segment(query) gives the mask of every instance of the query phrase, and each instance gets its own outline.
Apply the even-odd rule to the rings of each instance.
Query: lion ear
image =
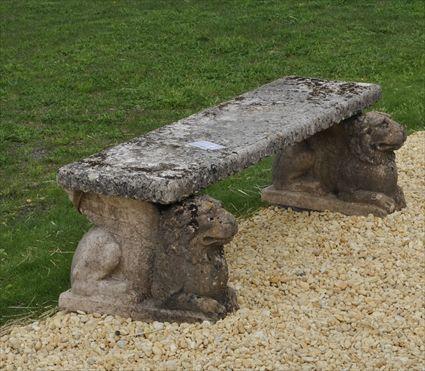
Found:
[[[376,113],[380,114],[386,117],[386,118],[390,118],[391,120],[391,115],[385,112],[377,111]]]
[[[366,122],[366,115],[363,113],[359,115],[355,118],[354,123],[355,125],[363,127],[364,125],[365,120]]]
[[[362,116],[361,114],[356,122],[356,127],[358,131],[358,133],[364,133],[368,132],[369,128],[369,125],[365,124],[367,123],[367,118],[363,113]]]

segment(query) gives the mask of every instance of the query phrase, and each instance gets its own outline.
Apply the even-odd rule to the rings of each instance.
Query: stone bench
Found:
[[[367,171],[350,159],[348,139],[360,136],[350,131],[354,127],[361,129],[386,122],[399,127],[383,114],[360,115],[363,109],[374,103],[380,96],[380,87],[374,84],[327,81],[297,77],[285,77],[224,103],[77,162],[62,167],[58,174],[58,182],[68,193],[78,211],[84,214],[95,225],[83,237],[76,250],[71,267],[71,289],[61,294],[58,305],[63,309],[116,314],[142,320],[187,321],[215,320],[237,308],[236,293],[227,285],[228,273],[223,247],[236,233],[237,225],[233,216],[222,208],[219,202],[207,196],[197,195],[200,190],[259,161],[265,157],[278,153],[274,167],[273,185],[263,192],[263,199],[282,205],[311,209],[344,211],[344,204],[351,214],[373,213],[383,215],[403,206],[402,191],[397,187],[395,167],[386,177],[396,185],[389,185],[387,195],[379,189],[380,180],[370,189],[339,192],[332,183],[326,188],[333,167],[336,175],[341,171],[339,156],[353,169],[348,175],[367,177]],[[367,163],[378,173],[394,165],[393,161],[387,164]],[[379,141],[382,151],[392,152],[391,142]],[[330,165],[320,167],[323,162]]]

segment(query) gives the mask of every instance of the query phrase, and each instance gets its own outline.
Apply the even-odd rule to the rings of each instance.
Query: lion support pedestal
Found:
[[[298,77],[285,77],[234,99],[74,163],[62,167],[58,174],[58,182],[69,194],[74,204],[95,226],[84,235],[77,248],[71,268],[71,289],[60,296],[59,305],[61,309],[115,314],[136,319],[168,321],[190,321],[215,320],[238,308],[236,294],[228,285],[228,272],[223,246],[231,240],[237,230],[236,220],[214,200],[209,197],[195,195],[203,188],[289,147],[358,114],[380,97],[380,86],[372,84],[328,81]]]
[[[227,287],[228,270],[223,252],[223,244],[230,241],[238,229],[234,217],[224,210],[217,201],[205,196],[188,199],[184,202],[161,208],[149,202],[90,193],[69,193],[79,211],[95,224],[84,236],[77,247],[71,267],[71,289],[61,294],[58,306],[68,310],[114,314],[141,320],[190,322],[217,319],[237,308],[236,297],[231,288]],[[187,277],[193,278],[193,282],[187,282]],[[201,272],[209,272],[203,278]]]
[[[273,185],[263,190],[262,199],[271,203],[301,209],[338,212],[348,215],[373,215],[383,217],[406,206],[403,192],[397,183],[397,170],[394,151],[402,146],[406,138],[405,130],[386,114],[378,112],[368,112],[348,119],[303,141],[284,148],[276,157],[273,166]]]

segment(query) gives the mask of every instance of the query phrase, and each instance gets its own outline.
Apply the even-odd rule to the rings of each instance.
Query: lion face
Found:
[[[194,257],[206,250],[211,253],[214,250],[218,250],[225,244],[229,242],[237,232],[237,224],[233,215],[223,209],[219,202],[208,196],[196,196],[187,199],[179,204],[173,206],[162,213],[162,229],[161,233],[166,245],[166,250],[171,251],[179,255],[191,255]]]
[[[198,229],[196,238],[196,242],[206,247],[221,246],[229,242],[237,232],[237,224],[233,215],[225,210],[218,201],[206,196],[207,197],[202,197],[202,202],[198,202],[198,215],[197,219],[198,225]]]
[[[385,113],[377,112],[369,112],[364,115],[363,126],[364,124],[362,140],[364,143],[372,148],[382,152],[388,152],[396,150],[402,146],[406,139],[406,132],[402,126],[391,119],[390,116]]]
[[[360,116],[353,120],[347,120],[344,127],[347,131],[349,142],[349,146],[351,153],[364,162],[378,164],[386,161],[388,157],[394,156],[393,151],[398,149],[402,146],[406,139],[406,133],[403,127],[399,124],[391,119],[388,114],[379,112],[368,112]]]

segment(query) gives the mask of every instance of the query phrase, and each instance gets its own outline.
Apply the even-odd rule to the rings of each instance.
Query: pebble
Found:
[[[152,325],[155,330],[158,331],[162,330],[164,328],[164,324],[160,322],[154,321]]]
[[[127,343],[127,341],[123,340],[118,340],[120,341],[116,341],[118,342],[116,343],[118,347],[122,348],[121,349],[125,347]]]
[[[178,324],[154,322],[150,324],[109,315],[59,312],[52,317],[24,326],[14,326],[0,340],[0,370],[26,370],[30,369],[57,370],[103,369],[108,370],[200,370],[231,369],[288,370],[343,369],[424,370],[425,366],[423,291],[425,279],[424,261],[425,199],[425,162],[424,153],[425,131],[409,135],[406,145],[397,152],[400,184],[405,191],[408,207],[383,219],[373,217],[345,216],[336,213],[296,212],[275,207],[264,208],[250,218],[239,221],[239,233],[225,249],[230,271],[230,284],[238,290],[238,298],[241,309],[216,323]]]

